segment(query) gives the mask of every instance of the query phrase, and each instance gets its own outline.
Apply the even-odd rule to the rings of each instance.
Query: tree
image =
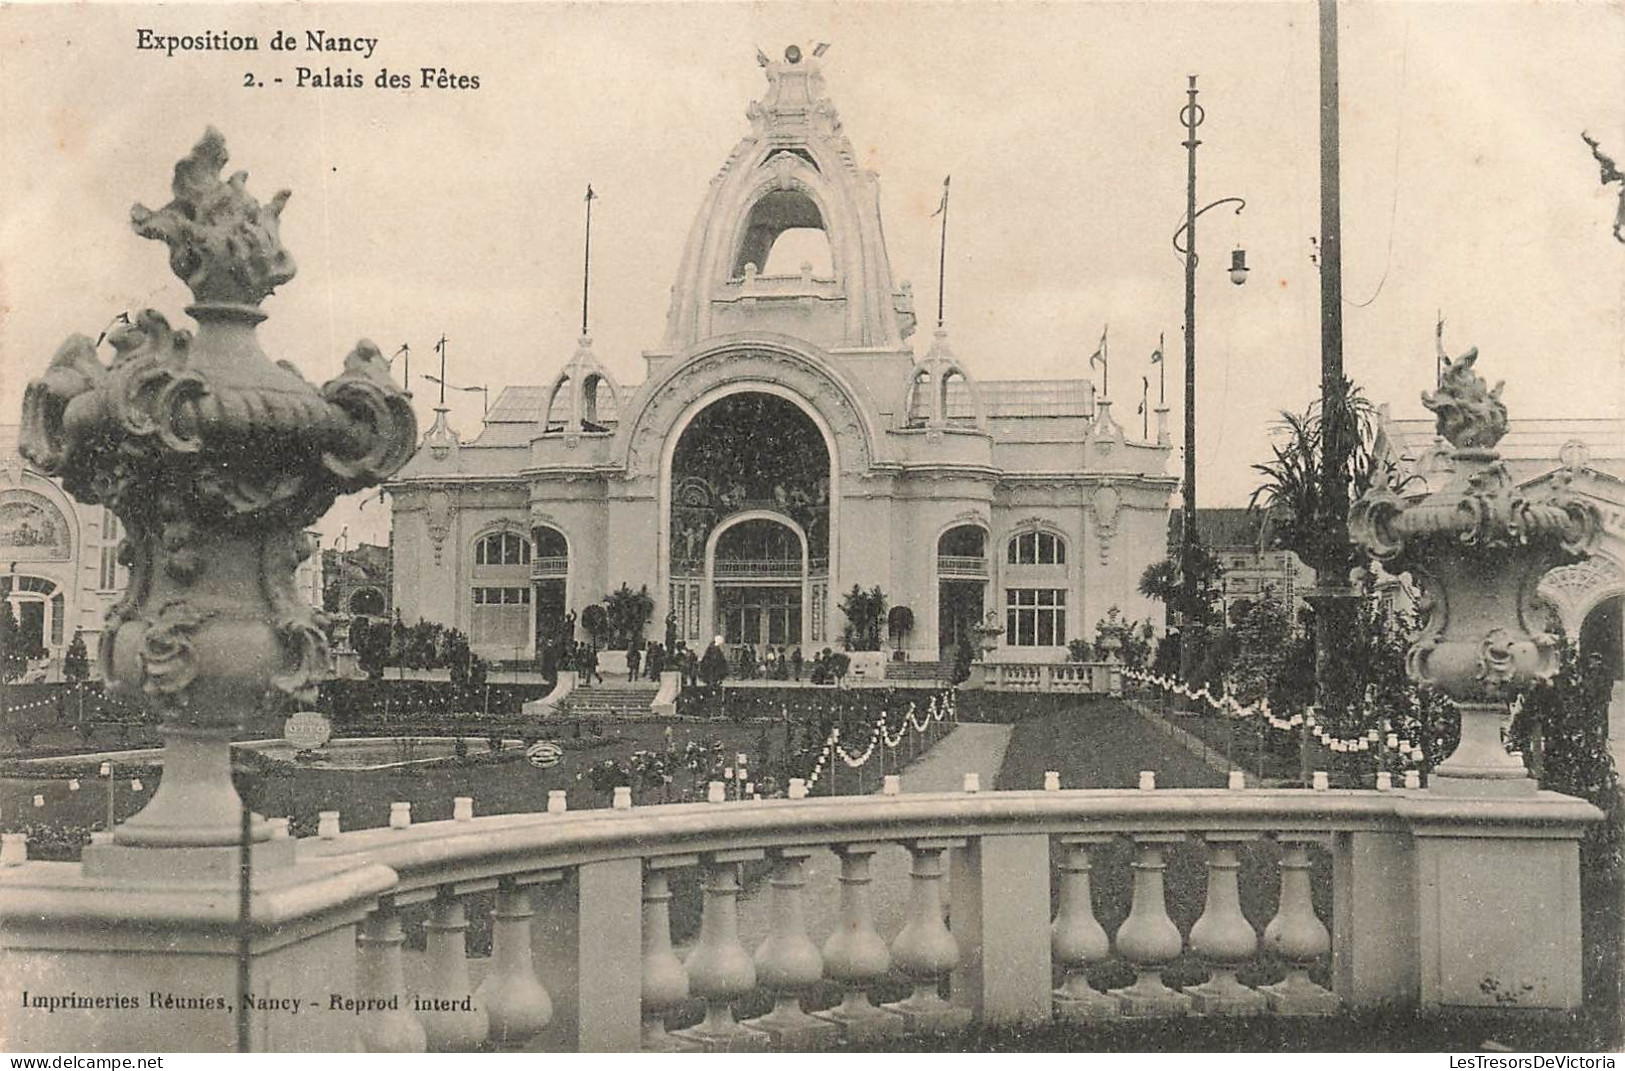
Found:
[[[727,676],[728,668],[727,659],[719,645],[711,644],[707,648],[700,662],[699,675],[708,689],[716,690]]]
[[[87,648],[83,636],[82,629],[76,628],[69,645],[64,655],[63,666],[63,675],[67,680],[82,681],[89,677],[89,661]]]
[[[843,643],[848,651],[879,651],[881,644],[881,629],[886,613],[886,596],[878,585],[866,592],[854,583],[854,588],[843,597],[840,607],[847,620],[843,633]]]
[[[1336,587],[1345,584],[1351,570],[1365,563],[1363,555],[1350,539],[1347,526],[1348,503],[1369,491],[1380,480],[1393,483],[1395,463],[1379,451],[1376,409],[1348,379],[1341,378],[1333,391],[1300,413],[1283,412],[1279,428],[1286,435],[1271,447],[1272,459],[1252,466],[1264,480],[1251,495],[1248,507],[1267,511],[1272,545],[1293,551],[1316,572],[1319,585]],[[1346,660],[1332,655],[1353,630],[1359,609],[1351,599],[1322,599],[1315,619],[1317,700],[1322,711],[1333,718],[1359,701]],[[1322,462],[1326,454],[1343,461],[1330,484]]]
[[[1139,593],[1151,600],[1163,603],[1168,608],[1177,605],[1181,592],[1179,563],[1175,557],[1167,557],[1149,564],[1142,573],[1138,585]]]
[[[27,671],[30,654],[27,641],[23,634],[10,602],[0,599],[0,679],[10,681],[18,679]]]
[[[619,589],[608,594],[602,603],[611,646],[623,650],[633,643],[641,643],[643,630],[651,618],[655,603],[645,584],[634,593],[624,581]]]
[[[581,625],[588,633],[595,647],[610,633],[609,617],[604,605],[595,603],[587,606],[583,610],[581,616]]]

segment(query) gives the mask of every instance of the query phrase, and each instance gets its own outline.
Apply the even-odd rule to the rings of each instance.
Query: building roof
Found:
[[[1267,536],[1267,515],[1264,511],[1242,508],[1197,508],[1197,529],[1200,542],[1210,549],[1245,548],[1257,551],[1264,546]],[[1183,538],[1183,512],[1176,510],[1169,514],[1169,547],[1179,547]]]
[[[516,385],[503,388],[485,418],[486,424],[503,423],[539,423],[543,417],[542,410],[547,401],[544,387],[535,385]]]
[[[1571,463],[1578,467],[1591,467],[1625,481],[1625,418],[1537,418],[1509,420],[1508,431],[1495,447],[1515,480],[1522,483]],[[1404,471],[1415,471],[1438,442],[1434,417],[1384,420],[1381,428]]]
[[[990,418],[1054,417],[1088,417],[1094,414],[1094,386],[1090,380],[1033,380],[978,380],[974,385],[985,415]],[[961,383],[950,383],[949,400],[952,405],[955,390],[966,389]]]

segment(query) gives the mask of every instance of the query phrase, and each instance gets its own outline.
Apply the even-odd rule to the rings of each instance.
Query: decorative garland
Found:
[[[956,722],[956,693],[952,688],[940,696],[932,695],[923,717],[912,701],[895,734],[887,728],[888,714],[882,709],[873,727],[867,744],[861,752],[850,752],[840,742],[840,730],[838,726],[832,728],[807,779],[809,793],[818,782],[827,764],[836,756],[850,769],[860,769],[872,758],[877,746],[883,746],[885,750],[893,750],[900,746],[910,728],[922,734],[934,724],[952,719]]]
[[[1213,696],[1206,686],[1195,689],[1173,678],[1125,667],[1123,673],[1125,677],[1194,700],[1205,701],[1214,712],[1241,719],[1257,716],[1277,731],[1291,731],[1305,726],[1320,743],[1334,753],[1364,753],[1380,742],[1409,762],[1420,765],[1425,757],[1422,748],[1394,732],[1390,723],[1384,719],[1382,732],[1375,728],[1355,737],[1339,737],[1327,730],[1317,717],[1317,708],[1311,705],[1303,712],[1284,717],[1272,712],[1267,695],[1253,704],[1243,705],[1231,695]],[[1369,689],[1365,698],[1365,715],[1373,719],[1376,714]],[[1514,702],[1514,714],[1521,705],[1521,697]]]

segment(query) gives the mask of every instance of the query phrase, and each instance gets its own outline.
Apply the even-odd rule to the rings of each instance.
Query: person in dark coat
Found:
[[[626,658],[628,670],[628,683],[635,682],[638,678],[642,655],[642,650],[635,640],[628,645],[626,653]]]

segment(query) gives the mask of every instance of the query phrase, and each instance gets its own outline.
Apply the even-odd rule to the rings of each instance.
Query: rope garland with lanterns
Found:
[[[1304,711],[1282,716],[1273,711],[1267,696],[1245,706],[1231,695],[1214,696],[1206,686],[1195,688],[1174,678],[1125,667],[1123,673],[1126,678],[1196,701],[1203,701],[1215,712],[1240,720],[1257,717],[1277,731],[1294,731],[1306,726],[1313,737],[1333,753],[1363,753],[1380,744],[1387,751],[1396,753],[1405,761],[1418,765],[1424,763],[1425,753],[1421,747],[1392,730],[1391,723],[1384,719],[1381,730],[1374,728],[1354,737],[1342,737],[1330,732],[1317,716],[1317,707],[1309,706]],[[1369,688],[1365,697],[1365,716],[1374,720],[1377,714]],[[1522,705],[1522,696],[1513,701],[1512,711],[1515,716]]]
[[[839,726],[832,727],[807,778],[807,787],[810,792],[823,775],[826,767],[837,756],[846,767],[854,770],[863,768],[873,757],[876,749],[894,750],[902,744],[911,729],[920,734],[927,732],[933,725],[948,721],[957,722],[956,691],[951,689],[931,697],[923,716],[913,702],[901,719],[895,735],[888,727],[889,716],[883,709],[872,728],[867,744],[861,752],[852,752],[842,745]]]

